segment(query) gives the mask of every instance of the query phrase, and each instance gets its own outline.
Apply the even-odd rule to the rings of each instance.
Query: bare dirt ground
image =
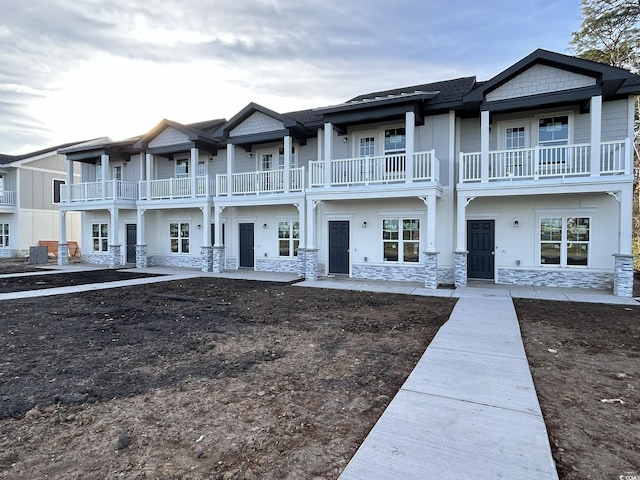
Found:
[[[333,479],[337,477],[417,361],[442,323],[447,319],[454,304],[452,300],[400,296],[301,288],[284,284],[200,278],[32,300],[14,300],[2,302],[0,341],[0,478],[23,479],[45,478],[86,479],[124,478],[199,479]]]
[[[286,284],[208,279],[201,278],[48,298],[2,302],[0,337],[0,479],[60,478],[71,479],[336,479],[453,308],[453,300],[301,288]],[[640,474],[639,402],[640,307],[515,300],[525,344],[561,479],[605,479]],[[11,262],[0,262],[0,273],[11,272]]]

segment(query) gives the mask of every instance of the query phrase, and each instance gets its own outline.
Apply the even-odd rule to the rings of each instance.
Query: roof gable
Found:
[[[229,136],[235,136],[246,135],[281,130],[285,128],[284,124],[281,120],[274,118],[259,111],[255,111],[248,117],[231,130],[230,129]]]
[[[577,94],[582,88],[585,98],[598,94],[611,97],[622,94],[621,86],[636,76],[626,70],[595,62],[544,50],[538,49],[491,79],[480,84],[463,98],[466,104],[475,104],[502,101],[517,98],[522,98],[548,94],[556,101],[560,100],[559,92],[572,92],[572,99],[577,100]],[[549,83],[548,88],[540,84]]]
[[[150,141],[149,141],[148,145],[150,148],[170,145],[182,144],[186,143],[190,141],[189,135],[173,127],[168,127],[163,130]]]
[[[486,101],[495,101],[554,92],[576,88],[596,86],[596,78],[579,73],[577,73],[542,64],[535,64],[514,77],[486,94]]]

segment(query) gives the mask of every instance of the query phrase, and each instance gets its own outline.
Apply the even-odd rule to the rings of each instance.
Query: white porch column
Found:
[[[602,96],[599,95],[591,97],[590,106],[590,120],[591,124],[590,149],[590,176],[600,176],[600,156],[602,120]]]
[[[59,244],[67,244],[67,237],[66,210],[59,210]]]
[[[292,144],[292,137],[288,135],[284,137],[284,192],[289,193],[291,184],[290,179],[291,156]]]
[[[487,182],[489,177],[489,146],[490,124],[490,111],[481,111],[481,182]]]
[[[214,222],[215,226],[214,239],[213,239],[215,247],[222,247],[222,231],[221,216],[222,208],[214,205]]]
[[[333,127],[331,123],[328,122],[324,124],[324,161],[325,187],[330,187],[332,175],[331,174],[331,166],[333,138]]]
[[[66,201],[69,202],[71,201],[71,192],[74,179],[73,169],[74,170],[73,164],[73,160],[67,159],[66,182],[67,186],[66,191]]]
[[[407,183],[412,183],[414,175],[415,128],[415,112],[409,111],[405,113],[406,133],[406,145],[405,150],[406,154],[405,167],[405,177]]]
[[[190,181],[191,197],[195,199],[197,192],[197,176],[198,164],[199,152],[198,148],[192,148],[190,154]]]
[[[323,128],[319,128],[317,132],[317,160],[320,161],[324,158],[323,153],[323,148],[324,130]]]
[[[306,249],[315,249],[315,216],[316,212],[314,206],[314,200],[306,200],[306,207],[307,219],[306,226],[307,230],[306,241]]]
[[[140,160],[139,163],[139,177],[142,181],[146,180],[146,157],[145,153],[141,151],[139,155]]]
[[[231,196],[233,192],[233,170],[235,158],[235,146],[229,143],[227,146],[227,195]]]
[[[436,250],[435,246],[436,240],[436,196],[433,194],[426,196],[427,216],[426,248],[426,252],[435,252]]]
[[[153,177],[153,167],[154,159],[152,154],[147,153],[146,156],[146,198],[147,200],[151,199],[151,181]]]
[[[137,216],[136,241],[137,245],[145,245],[145,231],[144,214],[144,210],[138,207],[137,212]]]
[[[119,218],[119,209],[114,207],[110,209],[111,217],[111,224],[109,233],[110,241],[110,245],[120,245]]]
[[[619,205],[620,215],[619,222],[620,224],[618,253],[623,255],[632,254],[632,246],[633,200],[633,188],[631,184],[626,184],[624,188],[619,193]]]
[[[101,157],[101,164],[102,172],[101,187],[102,193],[101,197],[104,201],[107,197],[106,193],[107,183],[107,177],[110,177],[109,166],[109,155],[103,154]]]
[[[306,244],[306,224],[307,220],[306,215],[306,203],[303,199],[299,204],[296,205],[298,209],[299,213],[299,248],[305,248]]]
[[[467,197],[461,196],[457,196],[456,233],[456,251],[461,252],[466,250],[466,208],[468,200]]]
[[[202,208],[203,218],[201,227],[203,231],[203,246],[208,247],[212,246],[211,229],[211,207],[208,205]]]

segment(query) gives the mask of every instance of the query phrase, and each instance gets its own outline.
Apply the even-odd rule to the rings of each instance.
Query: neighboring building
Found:
[[[60,188],[67,180],[67,166],[65,156],[56,151],[76,144],[66,144],[23,155],[8,155],[0,154],[0,258],[28,256],[30,246],[38,245],[39,241],[58,241],[59,218],[58,208]],[[75,213],[69,217],[67,227],[69,240],[77,241],[80,247],[80,213]],[[80,180],[79,174],[75,180]]]
[[[290,271],[312,280],[323,275],[348,275],[355,278],[419,281],[432,288],[445,284],[465,285],[468,279],[486,279],[497,283],[610,288],[618,295],[630,296],[633,278],[631,248],[633,97],[640,92],[640,77],[616,68],[539,49],[485,83],[470,77],[366,94],[339,105],[282,114],[251,103],[231,119],[185,125],[165,120],[144,136],[126,141],[60,149],[68,158],[68,184],[63,187],[60,209],[62,219],[70,212],[82,212],[83,258],[94,263],[187,266],[209,271],[244,268],[268,271]],[[75,164],[82,165],[81,182],[74,182],[71,173]],[[64,248],[68,237],[62,229],[59,248]]]

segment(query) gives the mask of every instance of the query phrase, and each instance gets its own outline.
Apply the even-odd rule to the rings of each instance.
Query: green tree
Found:
[[[571,45],[575,53],[579,57],[627,69],[635,73],[640,73],[640,0],[581,0],[581,6],[583,18],[580,30],[572,34]],[[636,271],[640,271],[640,99],[636,98],[635,106],[634,153],[634,167],[635,174],[633,216],[633,237],[632,242],[633,252],[636,256],[634,264]]]

